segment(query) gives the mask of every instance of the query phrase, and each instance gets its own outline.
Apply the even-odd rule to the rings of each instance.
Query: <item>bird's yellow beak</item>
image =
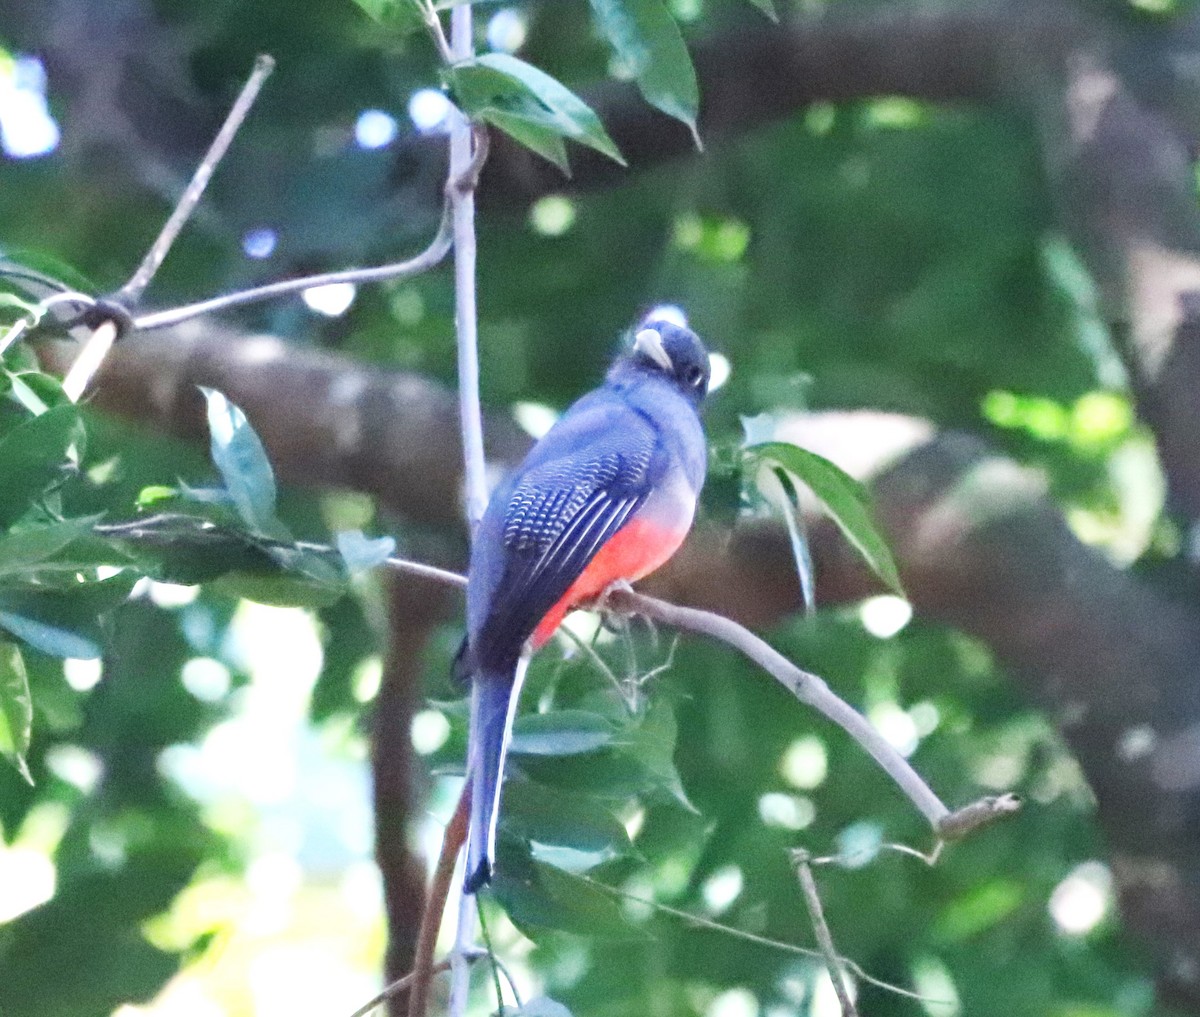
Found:
[[[634,350],[647,356],[665,370],[671,373],[674,369],[674,365],[664,347],[660,333],[652,328],[644,328],[636,334],[634,342]]]

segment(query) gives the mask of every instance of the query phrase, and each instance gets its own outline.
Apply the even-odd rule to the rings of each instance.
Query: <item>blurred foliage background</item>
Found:
[[[836,943],[862,970],[921,998],[853,979],[863,1014],[1125,1017],[1197,1008],[1191,914],[1200,866],[1191,778],[1158,784],[1172,820],[1154,828],[1107,767],[1148,765],[1161,731],[1140,723],[1138,684],[1166,690],[1152,707],[1182,731],[1195,719],[1193,657],[1171,651],[1095,686],[1096,700],[1129,719],[1096,749],[1063,740],[1074,722],[1055,691],[1059,668],[1103,668],[1113,657],[1075,618],[1146,617],[1142,585],[1170,606],[1148,614],[1191,640],[1190,489],[1159,457],[1184,413],[1156,413],[1126,342],[1141,313],[1112,294],[1127,217],[1113,216],[1098,239],[1088,215],[1119,191],[1074,174],[1059,142],[1082,137],[1055,119],[1079,61],[1109,70],[1134,103],[1172,127],[1141,147],[1166,164],[1187,127],[1196,26],[1188,4],[1113,0],[1043,5],[780,1],[780,25],[735,0],[673,0],[668,6],[698,55],[704,151],[635,96],[579,2],[480,5],[479,47],[518,54],[590,97],[633,164],[624,172],[572,147],[573,180],[500,142],[482,182],[479,259],[483,398],[514,448],[549,419],[599,378],[625,327],[650,305],[677,304],[732,368],[707,412],[715,468],[703,512],[707,532],[756,532],[724,461],[741,441],[741,417],[768,413],[785,432],[864,476],[897,458],[897,431],[963,435],[1015,470],[934,543],[985,528],[1000,571],[966,567],[956,587],[938,590],[887,505],[881,506],[915,610],[857,578],[818,540],[817,613],[801,617],[797,592],[729,593],[779,648],[867,713],[951,805],[1012,789],[1028,802],[1018,818],[951,849],[934,869],[883,844],[929,845],[923,822],[861,751],[727,649],[635,626],[610,633],[579,617],[617,681],[565,644],[542,653],[529,684],[514,762],[499,883],[484,905],[492,943],[524,999],[547,994],[579,1015],[829,1016],[839,1012],[813,943],[788,848],[839,856],[816,873]],[[420,590],[397,594],[373,575],[331,604],[266,607],[245,582],[143,583],[99,616],[96,661],[25,649],[34,709],[29,785],[13,767],[0,767],[0,1012],[6,1017],[348,1014],[377,989],[391,936],[393,974],[402,973],[423,877],[378,871],[374,853],[432,858],[459,787],[465,720],[448,668],[461,631],[457,603]],[[350,0],[182,3],[178,0],[0,0],[0,242],[70,265],[96,294],[116,289],[139,261],[258,51],[272,53],[279,68],[150,294],[164,308],[281,276],[395,259],[423,245],[438,223],[445,101],[429,40],[374,23]],[[299,359],[316,353],[453,386],[452,278],[445,267],[403,284],[312,292],[230,313],[212,333],[232,350],[256,333],[284,337]],[[84,414],[88,442],[59,506],[67,515],[130,519],[147,487],[212,487],[216,474],[201,444],[170,432],[175,408],[122,402],[119,394]],[[430,476],[373,477],[369,432],[347,451],[363,464],[359,492],[313,490],[302,465],[330,449],[300,449],[278,508],[293,534],[319,540],[344,527],[394,535],[409,555],[461,565],[464,545],[455,504],[404,512]],[[1155,941],[1126,931],[1116,905],[1130,842],[1168,868],[1180,910]],[[1200,243],[1164,211],[1157,246],[1192,257]],[[832,411],[888,411],[869,428],[813,428]],[[1028,514],[1066,521],[1044,544],[1021,529]],[[1176,192],[1133,178],[1127,187],[1169,211]],[[339,413],[327,390],[279,413]],[[1043,625],[1061,660],[1022,640]],[[489,978],[478,974],[477,1012],[494,1011]],[[786,542],[760,567],[788,574]],[[372,776],[405,784],[394,797],[371,787]],[[684,599],[721,599],[693,578]],[[1194,204],[1190,163],[1173,180]],[[1043,614],[1038,594],[1071,590]],[[1187,387],[1187,358],[1164,368]],[[796,66],[771,62],[792,39]]]

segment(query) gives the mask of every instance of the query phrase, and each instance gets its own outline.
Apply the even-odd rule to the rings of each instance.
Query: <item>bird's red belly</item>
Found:
[[[620,529],[596,554],[566,593],[542,619],[530,639],[535,649],[542,646],[553,634],[568,611],[595,598],[617,580],[636,581],[661,566],[678,548],[686,535],[687,527],[676,530],[643,518],[632,520]]]

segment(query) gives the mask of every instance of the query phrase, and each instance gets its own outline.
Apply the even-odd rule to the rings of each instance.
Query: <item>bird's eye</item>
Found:
[[[685,373],[685,382],[692,387],[699,387],[703,381],[704,376],[702,371],[699,367],[691,366]]]

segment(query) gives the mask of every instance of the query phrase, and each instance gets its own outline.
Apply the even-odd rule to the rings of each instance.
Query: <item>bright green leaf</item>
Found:
[[[28,680],[23,659],[18,646],[7,642],[0,642],[0,752],[9,757],[22,775],[29,783],[33,783],[26,760],[31,738],[33,710]]]
[[[904,593],[892,553],[873,519],[867,493],[860,483],[823,457],[787,442],[768,442],[749,446],[746,450],[756,465],[766,461],[778,465],[798,483],[807,486],[820,500],[844,534],[879,578],[901,597]]]
[[[553,161],[558,162],[558,152],[544,140],[547,134],[560,136],[591,147],[624,165],[624,160],[593,110],[560,82],[537,68],[509,54],[487,53],[450,68],[450,78],[456,97],[468,115],[491,122]]]
[[[244,522],[256,533],[277,537],[287,537],[286,530],[275,515],[277,491],[273,470],[261,441],[242,411],[221,393],[210,388],[200,387],[207,401],[211,454],[237,510]]]
[[[678,26],[662,0],[591,0],[592,9],[598,25],[637,82],[639,89],[647,102],[688,126],[700,147],[696,124],[699,108],[699,91],[694,67]]]
[[[136,502],[138,507],[142,508],[154,505],[161,501],[168,500],[178,496],[179,491],[175,488],[164,485],[148,485],[139,491]]]

